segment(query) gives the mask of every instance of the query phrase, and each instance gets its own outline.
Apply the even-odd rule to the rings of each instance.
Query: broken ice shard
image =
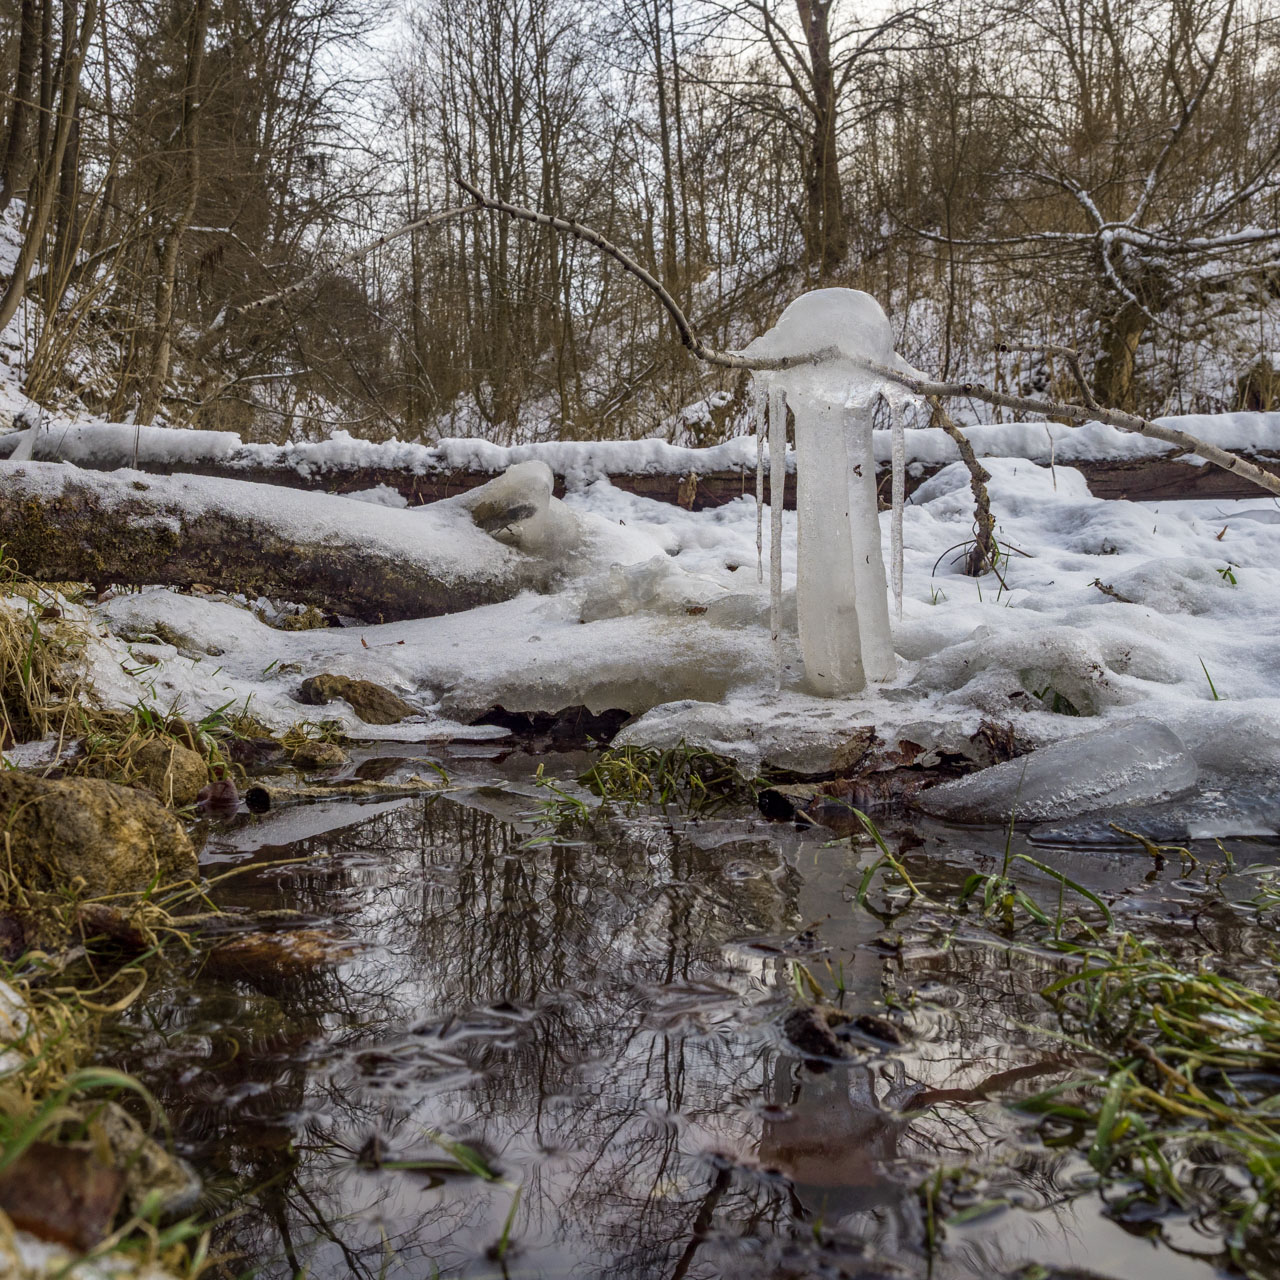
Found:
[[[1246,837],[1274,838],[1280,835],[1280,783],[1250,779],[1207,786],[1189,798],[1138,807],[1114,807],[1094,816],[1036,826],[1030,833],[1031,842],[1041,845],[1111,847],[1133,846],[1133,833],[1159,845],[1182,845],[1192,841]]]
[[[1170,799],[1189,791],[1198,781],[1198,767],[1180,739],[1165,725],[1151,719],[1136,719],[1119,725],[1105,726],[926,791],[918,798],[918,806],[929,814],[956,822],[992,823],[1007,821],[1012,813],[1020,821],[1045,821],[1072,817],[1113,806],[1144,804]]]

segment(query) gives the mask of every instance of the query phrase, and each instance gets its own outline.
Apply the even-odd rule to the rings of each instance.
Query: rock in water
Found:
[[[138,784],[166,804],[179,808],[194,804],[209,780],[208,768],[204,759],[199,753],[168,738],[155,738],[143,744],[133,755],[131,763],[138,774]]]
[[[312,772],[339,767],[346,763],[348,757],[344,751],[335,743],[318,740],[307,740],[295,747],[289,754],[290,761],[303,772]]]
[[[48,780],[16,771],[0,772],[0,846],[6,846],[13,872],[24,884],[45,888],[66,888],[76,877],[82,878],[89,896],[144,890],[159,874],[161,882],[197,874],[197,858],[181,822],[155,799],[138,790],[95,779]]]
[[[101,1158],[89,1144],[57,1144],[36,1140],[0,1173],[0,1208],[14,1226],[41,1239],[83,1251],[94,1247],[108,1234],[124,1192],[125,1176]]]
[[[1019,820],[1042,821],[1071,817],[1104,807],[1150,803],[1169,799],[1189,790],[1198,781],[1198,768],[1180,739],[1166,726],[1154,720],[1138,719],[1120,725],[1104,727],[930,789],[920,795],[916,804],[931,815],[958,822],[1005,822],[1013,812]]]
[[[76,1105],[76,1109],[88,1127],[89,1139],[98,1151],[109,1155],[110,1162],[124,1177],[124,1193],[132,1212],[139,1213],[147,1203],[165,1213],[176,1212],[188,1206],[201,1190],[201,1180],[184,1160],[168,1152],[157,1142],[115,1101],[94,1100]]]
[[[358,949],[347,941],[320,929],[298,929],[293,931],[248,933],[223,941],[209,951],[205,960],[204,974],[213,977],[246,981],[264,992],[279,990],[340,963]]]
[[[310,677],[303,681],[299,695],[301,702],[310,705],[323,705],[337,697],[347,701],[358,716],[368,724],[393,724],[418,713],[416,709],[393,692],[374,682],[326,673]]]

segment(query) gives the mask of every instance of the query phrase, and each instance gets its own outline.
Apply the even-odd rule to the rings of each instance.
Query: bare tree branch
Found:
[[[999,352],[1023,352],[1056,356],[1065,361],[1080,391],[1085,404],[1093,412],[1100,408],[1083,373],[1079,353],[1073,348],[1055,344],[1001,342],[998,348]]]
[[[923,398],[969,398],[1022,412],[1066,421],[1068,425],[1079,425],[1092,420],[1162,441],[1201,458],[1280,497],[1280,477],[1228,451],[1185,432],[1121,410],[1040,399],[996,391],[977,382],[938,382],[875,362],[859,362],[872,373],[904,387]],[[550,214],[517,206],[487,195],[460,175],[457,182],[484,208],[572,235],[604,252],[650,289],[673,320],[684,346],[697,358],[719,367],[772,371],[847,358],[835,345],[801,355],[765,358],[714,349],[702,340],[675,299],[655,277],[620,248],[586,225]]]
[[[1132,225],[1143,219],[1170,158],[1189,127],[1215,76],[1228,42],[1236,0],[1229,0],[1222,22],[1218,41],[1200,83],[1191,98],[1186,104],[1166,143],[1147,176],[1142,193],[1128,222]]]
[[[977,577],[987,566],[995,572],[994,518],[991,512],[989,493],[986,486],[991,477],[979,461],[972,445],[937,397],[928,397],[927,402],[931,410],[932,419],[945,431],[955,444],[968,471],[975,504],[975,543],[966,561],[965,570],[968,576]]]
[[[334,261],[277,292],[241,305],[225,307],[205,332],[205,337],[219,332],[231,321],[244,315],[279,303],[303,291],[326,275],[364,257],[392,241],[479,210],[479,203],[449,208],[401,225],[342,255]]]

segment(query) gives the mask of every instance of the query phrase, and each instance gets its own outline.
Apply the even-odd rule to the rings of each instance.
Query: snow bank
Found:
[[[1095,499],[1076,470],[999,459],[988,462],[998,539],[1010,554],[997,579],[963,577],[954,547],[972,534],[968,476],[957,463],[930,480],[904,515],[904,610],[891,629],[900,669],[892,682],[845,698],[816,698],[803,690],[795,617],[796,516],[785,512],[781,689],[774,682],[767,587],[755,581],[755,503],[746,498],[697,514],[595,482],[564,500],[586,532],[563,589],[439,618],[369,627],[289,633],[271,629],[232,603],[153,589],[112,600],[92,613],[122,638],[102,639],[99,656],[110,655],[116,705],[140,700],[198,716],[230,702],[280,726],[319,714],[294,700],[302,678],[325,669],[386,684],[424,709],[421,722],[402,731],[438,737],[497,702],[513,710],[621,707],[636,714],[619,741],[669,747],[682,738],[735,756],[750,768],[767,761],[789,768],[823,770],[842,741],[869,725],[884,739],[958,751],[984,720],[1014,725],[1022,740],[1039,745],[1139,719],[1157,719],[1175,733],[1202,770],[1213,777],[1248,771],[1280,777],[1280,523],[1271,500],[1134,503]],[[431,508],[389,512],[346,501],[376,518],[432,519]],[[375,736],[336,703],[326,710],[358,735]]]

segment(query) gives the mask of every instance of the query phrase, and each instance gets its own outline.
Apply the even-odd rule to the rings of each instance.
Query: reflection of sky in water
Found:
[[[212,840],[204,858],[210,875],[252,861],[254,872],[225,881],[219,900],[256,909],[290,907],[331,924],[363,948],[334,969],[254,985],[197,980],[135,1007],[115,1051],[170,1107],[182,1148],[208,1175],[210,1202],[246,1210],[216,1240],[271,1276],[408,1276],[449,1275],[790,1276],[925,1273],[926,1211],[913,1189],[936,1164],[989,1166],[972,1202],[1006,1195],[1013,1207],[949,1230],[934,1276],[991,1276],[1036,1261],[1159,1280],[1210,1275],[1211,1268],[1137,1239],[1098,1214],[1097,1198],[1073,1194],[1083,1162],[1034,1143],[1030,1128],[971,1093],[1002,1072],[1031,1092],[1055,1069],[1053,1042],[1025,1027],[1047,973],[1028,957],[942,943],[926,917],[900,936],[850,905],[865,853],[763,822],[711,822],[686,830],[659,821],[615,820],[605,843],[520,847],[525,834],[479,808],[444,799],[288,809]],[[792,999],[791,957],[800,957],[831,992],[841,971],[854,1013],[882,1001],[885,989],[920,992],[915,1043],[821,1073],[787,1053],[778,1026]],[[442,1157],[434,1132],[475,1145],[502,1175],[499,1181],[360,1166],[372,1138],[388,1160]],[[505,1259],[495,1253],[517,1184],[521,1191]],[[1182,1246],[1212,1254],[1189,1230]]]

